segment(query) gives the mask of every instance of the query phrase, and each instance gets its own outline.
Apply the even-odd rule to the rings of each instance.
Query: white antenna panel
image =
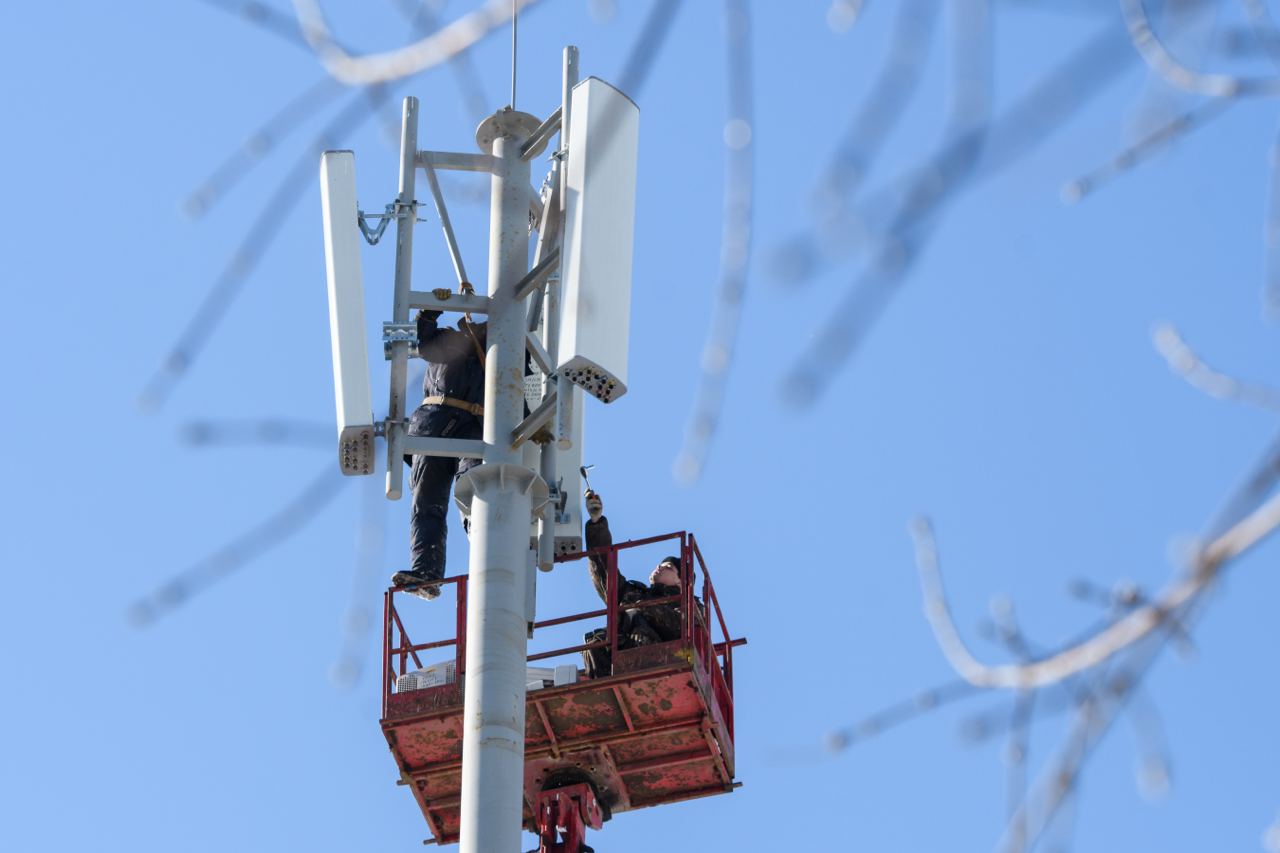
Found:
[[[344,475],[366,475],[374,472],[374,433],[365,325],[364,306],[354,164],[354,154],[350,151],[327,151],[322,154],[320,170],[328,296],[340,463]]]
[[[637,106],[627,96],[598,78],[590,77],[573,87],[568,147],[566,209],[562,265],[563,308],[558,351],[558,373],[607,404],[625,393],[626,388],[639,117]]]

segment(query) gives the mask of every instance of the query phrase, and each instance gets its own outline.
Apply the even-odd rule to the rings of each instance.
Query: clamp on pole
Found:
[[[394,343],[408,343],[409,357],[417,357],[418,341],[416,323],[403,323],[383,322],[383,329],[384,359],[388,361],[392,359]]]
[[[391,221],[408,218],[414,221],[421,222],[426,220],[416,217],[418,205],[417,201],[407,204],[396,201],[385,205],[385,212],[381,214],[369,214],[361,210],[357,210],[357,221],[360,229],[369,245],[377,245]],[[370,226],[369,220],[377,220],[377,226]]]

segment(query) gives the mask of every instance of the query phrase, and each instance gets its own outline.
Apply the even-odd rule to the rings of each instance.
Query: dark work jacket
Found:
[[[679,605],[674,602],[636,610],[655,631],[662,642],[679,639],[681,632],[681,617]],[[676,595],[680,592],[679,587],[655,584],[649,585],[625,578],[619,571],[617,581],[617,604],[628,604]],[[585,525],[586,550],[613,545],[607,517],[602,516],[598,521],[588,520]],[[608,567],[606,554],[593,554],[589,558],[592,581],[601,600],[608,606],[607,587]]]
[[[470,323],[464,318],[459,321],[459,329],[440,328],[438,324],[440,311],[419,311],[417,319],[418,355],[428,362],[423,384],[423,397],[446,396],[477,404],[484,403],[484,368],[477,350],[483,351],[486,345],[487,323]],[[475,337],[467,331],[469,326]]]

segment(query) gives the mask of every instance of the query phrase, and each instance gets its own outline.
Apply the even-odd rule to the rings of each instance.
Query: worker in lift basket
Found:
[[[680,638],[682,622],[679,604],[673,602],[644,608],[634,607],[623,610],[618,627],[618,649],[631,648]],[[650,574],[648,585],[625,578],[619,573],[617,579],[617,604],[624,605],[678,595],[681,589],[680,557],[670,556],[661,560]],[[584,527],[587,550],[613,545],[607,518],[603,514],[603,502],[598,493],[588,490],[585,494],[585,503],[589,519]],[[596,648],[583,651],[584,663],[588,678],[611,674],[611,656],[608,648]],[[591,578],[599,596],[606,605],[610,605],[607,594],[608,561],[605,554],[591,554],[588,559]],[[606,629],[595,629],[584,636],[584,642],[599,642],[607,639]]]
[[[459,320],[457,329],[439,327],[440,310],[420,310],[417,316],[418,355],[428,362],[423,385],[424,399],[408,420],[407,435],[481,440],[483,432],[484,367],[487,323],[473,323],[468,316]],[[439,585],[429,583],[444,577],[448,503],[453,482],[481,460],[406,454],[405,461],[411,465],[412,504],[410,526],[411,568],[392,575],[392,585],[409,588],[414,595],[430,600],[440,596]]]

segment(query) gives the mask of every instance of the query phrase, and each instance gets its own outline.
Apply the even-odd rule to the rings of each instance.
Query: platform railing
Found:
[[[616,661],[619,648],[618,628],[623,612],[679,603],[683,623],[680,640],[695,651],[692,661],[710,685],[731,738],[733,737],[733,699],[732,648],[745,642],[730,635],[704,558],[692,533],[678,532],[623,542],[615,545],[556,557],[557,563],[578,561],[599,554],[606,560],[606,598],[612,602],[618,601],[618,556],[620,552],[667,541],[679,540],[681,593],[667,597],[612,606],[534,622],[534,630],[606,617],[606,638],[602,641],[589,642],[527,655],[530,662],[600,648],[609,648],[611,660]],[[422,669],[419,652],[454,646],[455,677],[460,684],[465,671],[466,634],[467,576],[461,575],[441,579],[442,595],[447,595],[450,584],[456,586],[454,636],[423,643],[412,642],[396,608],[395,596],[406,592],[400,588],[389,589],[384,596],[383,642],[382,717],[387,718],[396,678],[409,672],[410,662]],[[701,599],[693,593],[699,569],[702,581]]]

